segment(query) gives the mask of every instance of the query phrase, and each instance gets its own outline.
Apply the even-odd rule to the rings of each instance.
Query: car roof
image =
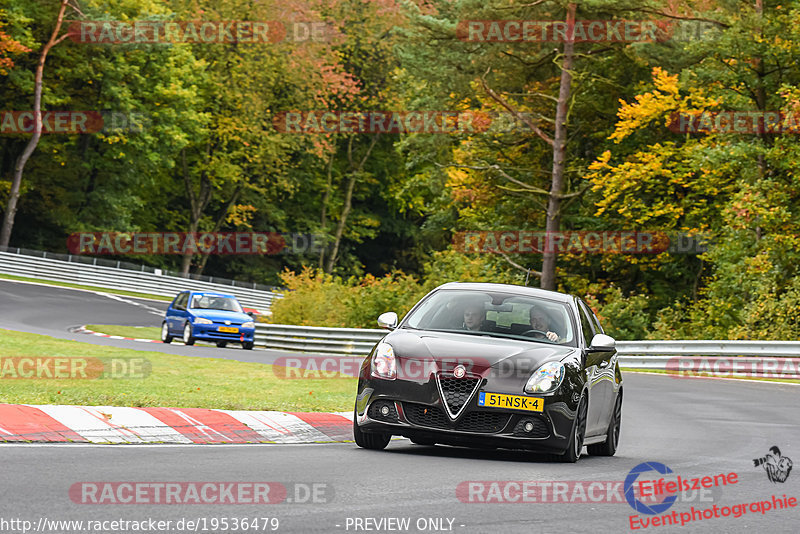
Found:
[[[495,291],[535,297],[544,298],[567,303],[572,301],[575,297],[570,294],[552,291],[531,287],[507,284],[489,283],[481,283],[449,282],[436,288],[436,290],[443,289],[455,289],[477,291]]]

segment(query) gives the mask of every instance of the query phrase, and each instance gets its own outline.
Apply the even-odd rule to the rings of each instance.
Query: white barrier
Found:
[[[268,311],[273,300],[281,296],[275,293],[259,289],[256,284],[230,281],[219,283],[164,274],[154,269],[141,266],[142,271],[97,264],[108,263],[122,265],[122,262],[113,262],[86,257],[43,253],[41,257],[22,252],[18,249],[10,249],[10,252],[0,252],[0,273],[45,280],[65,282],[80,285],[145,293],[173,298],[179,291],[186,290],[217,291],[234,294],[245,307],[254,308],[262,312]]]

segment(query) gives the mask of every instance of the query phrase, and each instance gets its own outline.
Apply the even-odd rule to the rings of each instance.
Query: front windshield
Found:
[[[243,313],[243,311],[237,300],[231,297],[226,297],[211,295],[196,295],[192,298],[191,307],[193,309],[208,309],[229,311]]]
[[[407,328],[520,339],[530,341],[576,346],[576,339],[568,307],[563,303],[541,298],[489,291],[463,290],[440,290],[433,294],[407,317],[402,327]]]

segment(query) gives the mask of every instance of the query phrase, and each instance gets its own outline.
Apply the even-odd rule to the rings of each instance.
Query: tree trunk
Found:
[[[322,232],[327,236],[327,209],[332,183],[332,167],[335,155],[335,150],[331,154],[328,165],[327,174],[327,180],[325,192],[322,201],[320,227]],[[326,246],[323,246],[320,251],[319,262],[319,268],[320,270],[324,268],[324,263]]]
[[[561,68],[561,76],[555,123],[553,155],[552,180],[546,215],[546,244],[543,256],[541,283],[540,288],[550,290],[556,290],[556,274],[557,252],[553,247],[551,238],[555,232],[560,232],[561,207],[562,197],[564,189],[564,178],[566,150],[568,104],[571,96],[572,71],[574,56],[574,41],[567,39],[564,44],[564,56]],[[569,4],[567,18],[567,36],[574,36],[575,15],[576,9],[575,4]]]
[[[220,215],[215,223],[212,233],[219,232],[223,223],[229,212],[231,207],[237,200],[243,187],[240,183],[226,204]],[[201,275],[207,263],[210,254],[203,254],[199,264],[195,271],[195,274]]]
[[[345,198],[345,202],[336,232],[333,246],[325,271],[330,274],[333,270],[348,216],[352,206],[352,197],[355,184],[358,176],[362,171],[366,162],[378,140],[378,135],[375,135],[372,139],[371,143],[361,161],[356,165],[353,159],[352,153],[353,137],[350,138],[348,149],[348,158],[350,166],[349,179]]]
[[[185,149],[181,151],[183,175],[186,192],[190,203],[190,217],[189,232],[194,234],[197,230],[203,213],[211,198],[212,192],[211,184],[204,172],[202,173],[200,178],[201,182],[199,195],[195,194],[186,159]],[[188,276],[190,270],[193,254],[187,251],[182,257],[181,274],[184,276]]]
[[[14,223],[25,165],[35,150],[41,137],[42,130],[41,102],[43,79],[43,71],[47,55],[51,49],[68,36],[58,37],[69,0],[62,0],[55,28],[49,40],[43,48],[36,69],[35,76],[33,113],[34,119],[34,131],[33,135],[23,150],[16,162],[8,201],[2,226],[0,230],[0,248],[8,247]]]
[[[337,256],[339,247],[346,223],[352,204],[352,196],[357,176],[357,173],[351,172],[346,192],[345,201],[338,225],[336,230],[333,247],[326,267],[326,272],[331,273]]]

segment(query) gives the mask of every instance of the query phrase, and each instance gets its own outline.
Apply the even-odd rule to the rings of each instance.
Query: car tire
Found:
[[[216,345],[218,348],[224,348],[227,346],[227,342],[225,341],[218,341],[217,340]]]
[[[252,350],[254,347],[254,342],[243,342],[242,344],[242,348],[245,350]]]
[[[161,339],[162,343],[168,344],[172,342],[173,338],[173,336],[169,335],[169,331],[167,323],[165,321],[162,323],[161,332]]]
[[[184,327],[183,336],[183,341],[185,345],[189,346],[194,345],[195,339],[192,334],[192,328],[191,324],[187,322]]]
[[[583,443],[585,436],[587,413],[587,404],[586,397],[582,395],[576,414],[575,423],[574,423],[567,449],[564,454],[559,457],[560,461],[566,463],[576,463],[580,458],[583,447]]]
[[[587,450],[590,455],[599,456],[614,456],[618,446],[620,433],[622,402],[622,393],[621,390],[617,397],[607,432],[607,439],[602,443],[587,446]]]
[[[354,409],[353,426],[354,442],[360,447],[373,450],[381,450],[385,449],[391,439],[391,435],[378,433],[365,433],[360,430],[357,421],[357,413]]]

